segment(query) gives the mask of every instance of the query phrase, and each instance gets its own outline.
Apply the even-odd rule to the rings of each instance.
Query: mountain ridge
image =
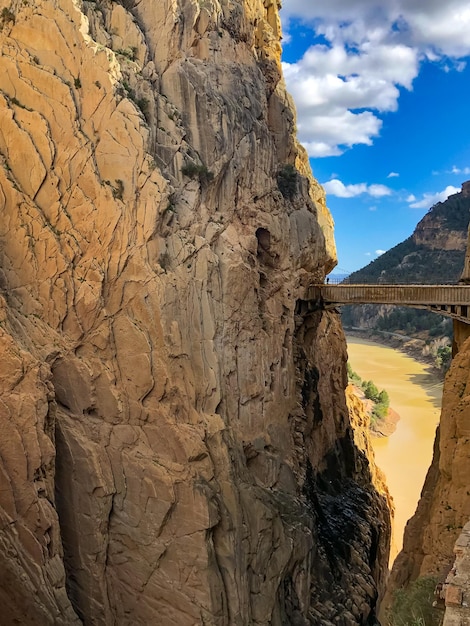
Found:
[[[434,204],[419,222],[410,236],[361,269],[351,273],[348,278],[348,282],[360,283],[395,282],[408,283],[414,281],[422,283],[442,282],[458,282],[463,269],[467,239],[467,234],[470,217],[470,198],[466,191],[468,182],[462,184],[462,191],[448,197],[445,201]]]

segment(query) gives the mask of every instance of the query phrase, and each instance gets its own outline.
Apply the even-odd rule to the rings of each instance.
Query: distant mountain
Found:
[[[462,191],[449,197],[445,202],[435,204],[422,219],[411,236],[364,267],[348,276],[347,282],[360,284],[369,283],[457,283],[463,270],[470,213],[470,181],[462,185]],[[450,333],[451,324],[443,318],[435,314],[409,308],[380,305],[342,306],[343,325],[373,329],[411,333],[425,331],[431,336],[441,336]]]
[[[422,283],[447,282],[457,282],[462,272],[467,241],[467,234],[470,215],[470,195],[460,192],[449,197],[446,201],[433,206],[418,224],[414,232],[409,238],[383,254],[366,266],[350,275],[348,281],[354,283],[402,282],[406,283],[417,282]]]

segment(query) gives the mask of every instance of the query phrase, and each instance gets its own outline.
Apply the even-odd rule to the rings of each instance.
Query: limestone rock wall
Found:
[[[421,219],[412,236],[413,242],[418,245],[433,250],[453,250],[460,251],[465,250],[467,240],[465,235],[462,231],[450,229],[442,216],[438,217],[429,212]]]
[[[470,622],[470,521],[464,527],[460,535],[455,544],[454,551],[456,556],[454,564],[451,571],[447,577],[442,590],[446,608],[443,622],[443,626],[467,626]]]
[[[296,142],[294,113],[281,76],[278,8],[276,0],[161,0],[35,0],[0,0],[0,340],[1,344],[0,539],[0,594],[4,624],[250,624],[365,623],[373,618],[375,601],[383,583],[389,532],[386,498],[373,488],[368,457],[355,444],[345,399],[345,341],[335,312],[302,313],[301,301],[310,282],[321,279],[336,263],[331,221],[320,186],[312,177],[305,152]]]

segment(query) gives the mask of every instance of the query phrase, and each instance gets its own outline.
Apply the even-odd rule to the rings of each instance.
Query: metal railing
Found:
[[[421,285],[413,284],[344,284],[333,284],[329,282],[325,284],[316,284],[311,286],[308,291],[307,300],[320,303],[325,306],[352,304],[390,304],[428,309],[439,314],[446,315],[470,324],[470,285],[458,284]]]

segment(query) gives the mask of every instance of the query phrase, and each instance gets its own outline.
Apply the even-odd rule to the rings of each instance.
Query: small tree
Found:
[[[347,368],[348,380],[357,385],[361,385],[361,379],[359,375],[354,371],[353,371],[351,366],[349,362],[347,362]]]
[[[193,179],[198,178],[201,184],[204,184],[210,182],[214,176],[212,172],[208,170],[206,166],[202,164],[197,164],[193,162],[189,162],[182,166],[181,170],[182,174],[188,177]]]
[[[297,194],[298,188],[298,173],[295,167],[291,164],[285,164],[277,174],[277,181],[279,189],[284,197],[284,198],[291,199]]]
[[[452,351],[450,346],[443,346],[438,348],[435,360],[437,366],[444,372],[449,368],[452,357]]]
[[[389,406],[390,401],[388,393],[384,390],[381,390],[378,395],[377,402],[384,405]]]
[[[365,397],[374,401],[378,400],[379,393],[378,389],[375,384],[371,381],[365,381],[365,383],[363,383],[363,388]]]

